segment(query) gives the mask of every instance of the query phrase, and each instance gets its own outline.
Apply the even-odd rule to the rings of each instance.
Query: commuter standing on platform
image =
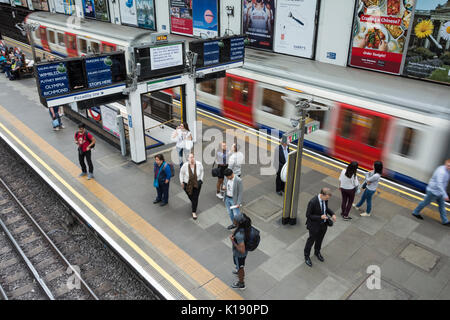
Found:
[[[356,209],[359,210],[364,201],[367,201],[367,205],[366,212],[360,214],[360,216],[365,216],[367,217],[371,215],[370,213],[372,208],[372,198],[375,193],[382,175],[383,165],[381,161],[374,161],[374,170],[366,173],[365,176],[366,176],[365,183],[363,183],[362,188],[365,190],[358,204],[354,205]]]
[[[63,129],[65,128],[62,123],[61,118],[61,116],[59,112],[60,108],[60,106],[49,107],[49,112],[52,119],[52,122],[53,130],[58,131],[59,129]]]
[[[237,214],[234,218],[233,224],[236,225],[236,229],[230,237],[231,243],[232,243],[233,259],[236,268],[233,272],[233,274],[237,274],[239,281],[233,283],[231,287],[243,290],[246,288],[244,279],[245,275],[245,271],[244,270],[246,257],[248,252],[245,246],[245,240],[250,238],[251,224],[249,220],[245,218],[242,214]]]
[[[219,149],[216,153],[216,160],[219,170],[217,185],[216,187],[217,191],[216,195],[219,199],[223,199],[221,192],[222,185],[224,180],[224,172],[226,168],[227,170],[228,164],[228,157],[227,159],[228,153],[225,141],[224,143],[223,141],[221,144],[221,149]]]
[[[234,174],[238,176],[239,177],[241,177],[241,166],[244,161],[244,156],[242,152],[238,151],[238,147],[237,144],[233,144],[232,149],[229,155],[228,166],[228,168],[232,170]]]
[[[276,193],[281,196],[282,196],[282,192],[284,192],[285,184],[286,183],[281,180],[281,172],[284,165],[287,161],[288,158],[289,148],[287,144],[287,139],[286,137],[282,137],[281,143],[278,147],[278,170],[276,176]]]
[[[75,142],[78,146],[79,161],[82,171],[79,177],[85,176],[87,172],[85,163],[84,159],[86,158],[89,169],[88,180],[95,177],[93,175],[93,164],[91,158],[91,149],[95,146],[96,140],[91,134],[87,132],[83,123],[78,125],[78,130],[75,134]]]
[[[225,178],[224,189],[225,187],[225,200],[224,198],[226,208],[228,212],[232,224],[226,228],[230,230],[237,227],[234,223],[234,217],[240,214],[240,208],[242,204],[243,188],[242,180],[237,176],[233,172],[231,169],[227,168],[224,172]]]
[[[356,174],[358,167],[358,163],[354,161],[347,166],[347,168],[342,170],[339,178],[340,184],[340,188],[342,196],[341,211],[341,215],[344,220],[348,220],[353,219],[349,215],[350,210],[352,206],[359,184],[359,182]]]
[[[193,153],[189,153],[188,162],[183,164],[179,176],[181,185],[183,189],[186,193],[191,202],[192,206],[192,216],[194,220],[197,219],[197,210],[198,200],[201,189],[203,182],[204,171],[202,163],[198,161],[196,161]]]
[[[449,197],[446,191],[449,182],[450,172],[450,159],[447,159],[444,165],[439,166],[434,172],[427,186],[426,191],[426,196],[424,200],[417,206],[413,212],[413,216],[419,219],[423,220],[423,218],[420,214],[421,210],[426,206],[432,201],[434,200],[438,203],[439,207],[440,217],[443,225],[450,226],[450,222],[446,215],[445,201],[449,201]]]
[[[161,154],[155,155],[154,172],[154,186],[157,190],[157,197],[153,204],[161,202],[160,206],[164,206],[168,204],[169,190],[169,186],[171,175],[171,170],[169,164],[165,162],[164,156]]]
[[[319,195],[314,197],[309,201],[306,213],[307,220],[306,223],[309,234],[304,250],[305,264],[312,268],[312,263],[310,257],[310,252],[314,243],[314,253],[319,261],[323,262],[324,259],[320,252],[323,239],[326,233],[328,226],[327,220],[330,218],[326,215],[330,215],[332,220],[336,223],[336,217],[333,211],[328,206],[328,201],[332,194],[330,188],[322,188]]]
[[[173,133],[172,135],[172,139],[177,141],[176,142],[176,148],[179,156],[180,168],[182,167],[184,158],[189,154],[192,147],[192,133],[190,132],[188,124],[186,122],[182,122]]]

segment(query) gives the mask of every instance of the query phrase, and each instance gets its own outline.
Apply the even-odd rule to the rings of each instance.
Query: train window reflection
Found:
[[[56,43],[55,34],[55,32],[51,30],[48,30],[48,34],[49,38],[48,41],[53,44]]]
[[[339,135],[344,138],[349,139],[353,138],[352,137],[352,129],[353,117],[353,113],[352,111],[347,109],[343,109],[340,124],[340,130]]]
[[[274,115],[279,116],[283,116],[284,102],[281,97],[283,96],[283,94],[279,92],[268,89],[263,89],[263,98],[261,110]]]
[[[208,80],[206,81],[202,81],[199,86],[201,91],[205,92],[210,94],[217,95],[217,89],[216,80]]]
[[[58,43],[59,46],[65,47],[64,35],[61,33],[57,33]]]
[[[100,48],[99,43],[95,42],[91,42],[91,49],[93,53],[98,53],[100,52]]]
[[[373,147],[377,147],[379,143],[380,138],[382,131],[382,127],[383,121],[384,120],[379,117],[376,116],[371,119],[370,123],[370,127],[367,136],[366,144]]]
[[[233,93],[234,85],[233,85],[235,81],[230,78],[227,78],[226,98],[227,100],[232,101],[233,99]]]
[[[247,106],[249,103],[249,83],[247,82],[242,82],[243,86],[241,86],[241,104],[245,106]]]
[[[399,154],[402,156],[407,157],[411,155],[413,145],[417,131],[414,129],[409,127],[405,127],[403,132],[403,136],[399,150]]]
[[[86,55],[87,51],[87,41],[84,39],[79,38],[79,49],[81,53],[85,53]]]
[[[112,46],[105,44],[103,44],[103,52],[105,53],[109,53],[114,51],[114,48]]]

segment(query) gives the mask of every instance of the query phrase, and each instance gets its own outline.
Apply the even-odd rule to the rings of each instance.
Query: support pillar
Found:
[[[187,77],[188,79],[186,84],[184,87],[185,94],[184,95],[183,112],[186,116],[185,117],[186,121],[188,124],[193,137],[192,138],[195,143],[197,138],[196,117],[196,83],[195,78],[191,77]]]
[[[129,135],[131,160],[136,163],[140,163],[146,161],[146,154],[144,134],[144,125],[142,109],[141,104],[141,97],[138,90],[129,93],[129,97],[126,101],[126,105],[127,109],[128,117]]]

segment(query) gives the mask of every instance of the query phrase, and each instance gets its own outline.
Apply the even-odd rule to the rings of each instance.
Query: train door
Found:
[[[345,104],[339,104],[339,109],[338,120],[334,136],[333,147],[333,156],[348,162],[357,161],[360,167],[372,170],[374,161],[383,160],[384,152],[386,144],[387,132],[391,119],[388,115],[368,110]]]
[[[232,119],[247,125],[254,127],[253,111],[253,107],[255,84],[256,82],[253,80],[229,74],[228,74],[224,82],[223,103],[223,115],[228,118]]]
[[[42,46],[45,51],[51,52],[48,42],[47,33],[47,28],[43,26],[40,26],[39,29],[40,34],[40,38]]]
[[[88,40],[86,38],[78,36],[77,38],[78,44],[78,50],[80,54],[80,56],[85,56],[88,52]]]
[[[77,45],[76,38],[76,34],[74,34],[66,32],[65,35],[67,36],[65,37],[66,43],[67,55],[70,57],[77,57],[78,55]]]
[[[48,28],[47,29],[47,38],[48,44],[50,51],[58,51],[57,44],[57,35],[55,30]]]

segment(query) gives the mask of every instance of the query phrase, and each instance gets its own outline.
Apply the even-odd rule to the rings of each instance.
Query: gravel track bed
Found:
[[[0,176],[7,184],[70,263],[80,268],[80,273],[83,279],[100,299],[111,300],[121,299],[126,300],[154,300],[159,298],[143,284],[139,277],[87,228],[76,220],[71,225],[67,225],[68,217],[71,211],[52,189],[45,184],[4,142],[0,140]],[[55,288],[60,294],[57,299],[83,299],[84,293],[79,289],[67,289],[67,280],[74,275],[68,270],[59,270],[58,264],[49,263],[44,269],[45,274],[40,274],[43,278],[48,275],[56,274],[65,271],[63,275],[46,282],[51,288]],[[24,245],[26,253],[39,249],[40,246],[49,247],[40,240],[32,240],[39,233],[30,228],[20,233],[18,242],[31,241]],[[23,227],[23,221],[14,210],[3,215],[0,209],[0,216],[4,221],[6,214],[8,221],[13,221],[8,228],[13,229]],[[33,256],[30,260],[34,263],[41,263],[45,266],[53,252],[46,249]],[[0,280],[15,273],[14,267],[9,267],[5,276],[0,269]],[[38,299],[28,293],[18,298]],[[26,281],[25,277],[17,281]],[[0,253],[2,248],[0,243]]]

